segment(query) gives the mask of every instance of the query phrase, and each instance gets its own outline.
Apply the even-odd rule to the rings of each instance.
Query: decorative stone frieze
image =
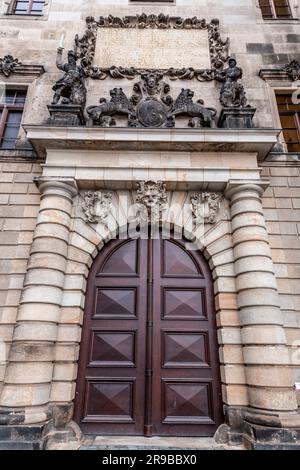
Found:
[[[200,81],[210,81],[215,79],[215,70],[222,69],[228,58],[229,54],[229,37],[225,41],[221,38],[218,19],[212,19],[209,23],[204,19],[200,19],[196,17],[188,18],[174,17],[162,14],[156,15],[138,14],[134,16],[117,17],[110,14],[108,17],[100,17],[98,21],[93,17],[86,17],[86,23],[87,27],[85,32],[81,39],[77,34],[75,38],[75,43],[78,55],[81,59],[81,65],[86,76],[96,79],[106,79],[107,77],[132,79],[136,76],[147,72],[159,72],[170,77],[171,80],[182,79],[191,79],[196,78]],[[209,39],[209,47],[212,69],[205,70],[195,69],[191,67],[178,69],[172,68],[165,70],[146,70],[133,67],[128,68],[120,66],[113,66],[109,68],[102,68],[94,65],[94,61],[96,46],[97,33],[99,28],[126,28],[130,29],[134,28],[143,29],[178,29],[207,30]]]
[[[162,212],[167,209],[168,204],[167,202],[166,185],[161,181],[148,180],[146,181],[138,182],[138,186],[136,199],[136,203],[137,203],[144,207],[144,215],[141,211],[140,216],[141,220],[148,221],[148,219],[155,223],[159,221],[161,217]]]
[[[88,191],[83,194],[82,208],[86,217],[86,222],[93,223],[101,223],[106,224],[109,214],[111,209],[112,197],[111,193],[107,193],[99,191]]]
[[[213,224],[217,223],[219,215],[221,201],[222,197],[220,194],[212,192],[204,192],[200,193],[196,193],[191,196],[191,201],[192,211],[194,222],[196,226],[203,223],[208,224]]]

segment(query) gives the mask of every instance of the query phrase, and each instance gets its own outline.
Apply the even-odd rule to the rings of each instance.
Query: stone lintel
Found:
[[[280,130],[271,128],[239,129],[209,129],[205,128],[199,129],[155,129],[80,127],[73,126],[69,127],[58,127],[46,125],[25,125],[24,126],[28,138],[40,157],[44,157],[49,149],[123,150],[138,151],[158,151],[221,152],[255,152],[260,160],[264,159],[276,144]]]

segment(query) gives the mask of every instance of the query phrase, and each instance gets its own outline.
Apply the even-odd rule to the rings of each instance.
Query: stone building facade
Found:
[[[300,440],[300,287],[300,213],[299,0],[285,2],[249,0],[181,0],[171,1],[55,0],[20,2],[0,1],[0,113],[0,341],[0,448],[49,448],[56,442],[79,446],[83,433],[208,436],[230,444],[243,443],[249,448],[298,448]],[[148,273],[144,291],[141,271],[122,272],[120,252],[113,272],[104,270],[117,247],[129,264],[135,259],[130,247],[135,219],[144,231],[147,217],[158,234],[170,230],[173,255],[161,254],[166,271],[157,279]],[[86,103],[52,103],[54,85],[69,71],[56,69],[57,47],[62,47],[60,59],[65,65],[69,49],[77,54],[86,91]],[[220,102],[229,56],[234,58],[242,75],[231,81],[239,103]],[[138,254],[148,252],[144,262],[155,270],[155,255],[162,245],[140,242]],[[125,287],[139,293],[134,307],[123,295]],[[167,265],[173,258],[186,267],[168,274]],[[205,291],[201,316],[199,299],[190,300],[197,290]],[[154,406],[155,383],[161,391],[159,412]],[[112,297],[107,300],[92,297],[101,289]],[[170,289],[159,305],[160,286]],[[130,208],[138,202],[138,212],[131,215]],[[182,100],[181,90],[188,90],[186,101]],[[97,105],[95,115],[86,111]],[[119,105],[111,100],[117,93]],[[211,322],[207,335],[205,321]],[[152,94],[150,71],[154,82]],[[244,88],[248,102],[243,101]]]

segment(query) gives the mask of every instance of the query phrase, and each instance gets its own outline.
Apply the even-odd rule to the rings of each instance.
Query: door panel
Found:
[[[83,330],[80,357],[79,375],[76,393],[75,415],[84,433],[105,434],[143,434],[144,426],[145,392],[145,332],[147,301],[147,242],[140,240],[113,241],[105,247],[94,263],[89,276],[85,310],[85,320]]]
[[[185,251],[184,241],[159,239],[155,240],[132,240],[114,241],[105,246],[95,261],[89,275],[75,404],[75,418],[84,432],[98,434],[164,435],[177,436],[212,436],[222,420],[219,370],[212,282],[209,268],[200,253]]]
[[[153,298],[154,304],[153,337],[162,339],[155,342],[153,358],[153,435],[192,436],[213,435],[221,421],[221,405],[219,371],[217,352],[215,317],[213,307],[213,294],[210,273],[200,254],[187,252],[182,241],[176,240],[154,240],[153,277]],[[181,266],[185,266],[181,275]]]

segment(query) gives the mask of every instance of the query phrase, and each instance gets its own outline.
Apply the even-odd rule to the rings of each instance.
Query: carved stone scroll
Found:
[[[215,224],[218,220],[220,205],[222,198],[221,194],[210,192],[203,192],[201,193],[196,193],[191,196],[191,201],[192,211],[194,222],[196,226],[203,223],[208,224]]]
[[[86,222],[93,223],[101,223],[106,224],[111,208],[112,200],[112,194],[99,191],[88,191],[83,194],[82,208],[85,215]]]

